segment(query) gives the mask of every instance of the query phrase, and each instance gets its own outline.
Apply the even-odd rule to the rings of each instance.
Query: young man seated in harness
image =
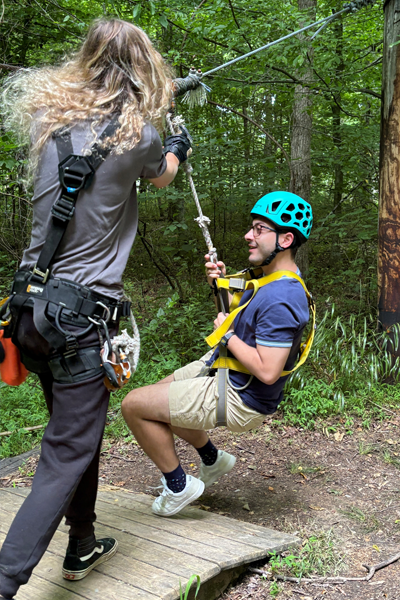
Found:
[[[120,317],[129,315],[130,304],[124,300],[121,278],[137,231],[136,179],[145,177],[157,187],[163,187],[173,181],[180,163],[186,159],[191,144],[186,133],[165,138],[164,148],[155,126],[161,126],[172,99],[172,82],[169,69],[144,32],[132,24],[116,19],[95,21],[79,51],[60,67],[21,71],[5,83],[4,97],[9,127],[29,140],[34,187],[32,237],[14,281],[8,304],[3,307],[10,322],[4,330],[20,350],[23,363],[31,371],[38,373],[51,417],[43,437],[40,458],[30,493],[14,519],[0,553],[0,598],[12,599],[22,584],[26,583],[47,547],[63,516],[69,526],[69,543],[63,566],[63,577],[73,580],[82,579],[97,565],[116,553],[117,543],[113,538],[95,539],[94,530],[99,458],[110,392],[107,388],[100,354],[104,338],[116,335]]]
[[[123,416],[140,445],[162,472],[163,493],[154,501],[152,509],[155,514],[167,517],[175,514],[202,494],[203,490],[232,469],[236,461],[235,457],[216,448],[205,431],[224,424],[232,432],[243,432],[260,425],[267,415],[274,413],[283,397],[283,388],[289,372],[294,368],[301,344],[302,333],[309,320],[309,304],[315,314],[312,301],[302,281],[294,259],[297,248],[309,237],[312,224],[312,207],[296,195],[286,192],[273,192],[261,198],[251,212],[253,223],[244,237],[249,247],[250,277],[253,281],[243,295],[238,308],[230,315],[220,312],[214,322],[215,332],[206,339],[212,347],[221,340],[218,350],[212,350],[200,359],[180,369],[156,384],[131,391],[122,403]],[[198,479],[184,473],[174,447],[174,434],[190,443],[199,452],[201,463]],[[206,269],[210,285],[225,272],[225,264],[206,262]],[[300,361],[305,359],[312,341],[312,333]]]

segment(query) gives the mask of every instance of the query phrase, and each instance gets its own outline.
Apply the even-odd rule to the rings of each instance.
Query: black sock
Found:
[[[203,463],[207,466],[212,466],[216,462],[218,455],[218,450],[213,444],[210,439],[204,446],[200,448],[196,448],[196,449],[200,456]]]
[[[179,464],[177,468],[171,472],[167,473],[163,473],[166,480],[167,485],[170,490],[175,493],[178,493],[184,490],[186,486],[186,475],[180,464]]]

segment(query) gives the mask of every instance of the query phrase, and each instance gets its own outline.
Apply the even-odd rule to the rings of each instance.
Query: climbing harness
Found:
[[[61,194],[51,209],[52,217],[49,231],[36,264],[31,271],[23,269],[16,272],[10,295],[0,308],[0,316],[5,337],[14,339],[21,311],[25,307],[33,307],[33,318],[36,329],[55,351],[49,362],[38,361],[22,354],[22,360],[28,370],[38,373],[45,372],[49,367],[55,380],[61,383],[82,381],[104,372],[108,380],[111,370],[103,366],[100,351],[102,346],[104,359],[114,372],[122,369],[122,376],[110,378],[110,384],[116,388],[127,381],[136,368],[138,357],[138,349],[134,354],[135,362],[129,363],[125,355],[126,340],[120,340],[116,353],[115,370],[109,355],[114,341],[109,339],[108,327],[117,325],[121,317],[130,315],[135,337],[134,347],[139,347],[139,337],[137,327],[130,309],[131,302],[113,299],[69,280],[52,277],[51,267],[69,222],[73,217],[80,190],[89,188],[92,183],[96,170],[112,150],[103,146],[104,140],[113,136],[119,126],[119,113],[113,117],[91,149],[91,153],[86,156],[75,155],[73,151],[70,131],[64,128],[53,133],[56,142],[59,161],[59,178],[61,186]],[[79,348],[78,339],[89,333],[96,326],[101,347]],[[65,329],[64,324],[74,325],[82,330],[78,333]],[[106,335],[106,343],[102,337],[101,330]]]
[[[192,107],[196,105],[203,105],[207,100],[207,93],[211,90],[204,83],[202,79],[222,69],[232,65],[262,51],[300,34],[314,27],[321,25],[311,38],[311,42],[329,25],[337,18],[341,15],[347,13],[353,13],[365,7],[374,5],[376,0],[354,0],[345,4],[342,10],[317,21],[269,43],[220,65],[203,73],[198,69],[191,68],[189,74],[186,78],[174,80],[175,86],[175,96],[183,96],[182,101],[187,103]]]
[[[295,279],[301,284],[306,294],[310,311],[312,316],[312,322],[310,332],[305,343],[301,345],[299,360],[293,369],[281,372],[281,377],[285,377],[298,369],[307,360],[314,338],[316,326],[316,310],[314,301],[303,280],[300,276],[291,271],[280,270],[266,276],[263,273],[262,269],[258,267],[257,269],[249,269],[217,280],[217,286],[233,293],[232,301],[229,308],[230,313],[223,323],[211,334],[206,339],[207,344],[213,348],[219,347],[219,357],[214,361],[209,370],[217,369],[217,381],[218,399],[216,411],[217,416],[216,426],[226,426],[226,412],[227,390],[228,384],[237,392],[245,390],[251,383],[253,376],[235,357],[228,357],[227,347],[221,343],[222,338],[226,335],[238,314],[247,307],[254,298],[261,287],[283,278]],[[248,381],[243,387],[236,387],[230,382],[229,375],[230,370],[241,372],[250,376]],[[253,288],[253,293],[247,302],[239,306],[240,301],[245,291]]]

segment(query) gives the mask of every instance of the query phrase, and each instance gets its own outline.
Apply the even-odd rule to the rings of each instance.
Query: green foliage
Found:
[[[0,432],[12,431],[12,435],[2,436],[0,439],[0,458],[17,455],[29,450],[40,442],[44,430],[42,429],[30,432],[20,430],[24,427],[30,427],[45,424],[48,419],[48,415],[43,393],[37,381],[34,376],[30,376],[23,384],[18,387],[10,387],[0,381],[0,396],[1,400],[0,423]]]
[[[193,575],[192,575],[187,583],[186,587],[184,592],[183,592],[181,584],[181,582],[179,582],[180,592],[180,600],[187,600],[189,595],[190,590],[194,581],[197,581],[196,585],[196,589],[194,597],[194,599],[196,599],[200,588],[201,583],[200,576],[195,574]]]
[[[114,438],[123,437],[132,439],[131,434],[124,421],[120,412],[120,405],[124,397],[131,389],[155,383],[169,374],[207,352],[208,348],[204,342],[204,337],[210,333],[211,327],[213,310],[209,302],[199,297],[194,297],[189,303],[180,303],[179,296],[176,292],[159,308],[154,318],[141,326],[141,351],[139,367],[132,380],[127,386],[111,395],[109,416],[105,431],[106,437]]]
[[[389,400],[397,406],[400,402],[400,378],[399,359],[393,360],[390,352],[392,340],[398,345],[399,328],[394,328],[392,332],[376,332],[374,318],[351,315],[347,318],[338,316],[334,304],[325,313],[317,328],[314,344],[306,364],[289,378],[285,390],[287,396],[281,406],[285,416],[291,423],[306,427],[313,427],[317,419],[322,419],[346,409],[362,416],[370,400],[375,402],[387,404]],[[388,385],[382,382],[389,379],[395,385]]]
[[[312,575],[319,575],[324,576],[330,574],[335,575],[339,570],[343,563],[342,555],[337,551],[332,530],[320,531],[306,539],[303,543],[298,553],[294,554],[277,555],[276,553],[272,554],[268,564],[271,571],[271,575],[290,576],[295,577],[300,579]],[[275,589],[272,589],[272,595],[276,595]]]
[[[399,384],[385,385],[382,380],[395,381],[396,368],[390,363],[390,337],[375,333],[380,101],[383,19],[381,2],[338,20],[344,27],[329,26],[313,43],[314,76],[308,83],[312,98],[311,197],[316,223],[308,247],[308,282],[319,308],[326,302],[330,307],[318,327],[315,344],[306,365],[289,379],[282,408],[284,419],[304,427],[345,409],[368,420],[372,409],[379,418],[384,414],[369,403],[397,407],[400,399]],[[183,115],[194,140],[193,176],[204,214],[211,218],[210,233],[220,259],[243,268],[247,264],[247,252],[243,240],[251,206],[264,193],[289,186],[290,172],[283,150],[290,156],[295,84],[307,70],[311,31],[303,39],[296,37],[214,75],[205,81],[213,88],[206,106],[190,109],[178,100],[177,112]],[[179,76],[186,76],[189,64],[207,70],[292,31],[315,18],[310,13],[298,11],[298,2],[266,0],[236,0],[234,4],[219,0],[204,3],[167,0],[143,2],[139,0],[90,0],[46,3],[6,0],[4,17],[0,24],[3,43],[1,61],[4,65],[31,67],[54,64],[78,48],[93,17],[117,16],[142,26]],[[213,315],[212,303],[202,297],[204,239],[194,219],[197,215],[184,175],[180,173],[172,185],[160,190],[142,180],[139,191],[140,229],[125,273],[127,291],[138,290],[135,309],[142,335],[141,362],[131,386],[151,384],[207,350],[202,338],[210,331]],[[31,215],[30,195],[22,187],[22,171],[26,155],[4,131],[0,137],[0,208],[3,219],[0,234],[0,296],[6,296],[12,274],[29,242]],[[32,415],[42,423],[46,421],[43,399],[22,417],[21,408],[38,392],[32,378],[16,390],[1,388],[3,430],[32,425]],[[106,435],[130,435],[119,415],[119,405],[127,389],[112,395]],[[4,454],[21,451],[42,434],[15,434],[1,440]],[[317,0],[316,19],[330,15],[332,2]],[[163,282],[168,288],[168,300],[160,290]],[[19,418],[12,422],[14,407]],[[1,70],[2,77],[13,71]]]
[[[375,95],[380,93],[383,17],[380,2],[342,18],[343,31],[331,25],[313,42],[314,76],[309,83],[312,100],[313,132],[311,152],[312,166],[312,203],[315,215],[315,229],[309,247],[309,276],[314,295],[336,295],[337,285],[341,286],[340,305],[349,312],[355,308],[370,311],[375,304],[376,290],[377,207],[380,100]],[[193,175],[204,213],[212,219],[211,235],[220,257],[245,267],[246,253],[242,249],[243,224],[248,222],[248,210],[261,195],[276,188],[288,189],[290,174],[285,157],[278,145],[264,134],[265,129],[289,155],[295,81],[306,72],[311,30],[303,39],[296,37],[219,72],[206,81],[211,87],[210,104],[192,110],[178,101],[178,112],[183,114],[194,140]],[[204,71],[280,37],[315,18],[309,12],[299,11],[297,2],[265,0],[227,2],[216,0],[198,5],[196,1],[166,0],[143,2],[136,0],[94,0],[42,3],[6,0],[4,17],[0,29],[3,41],[2,63],[27,67],[55,64],[78,47],[92,18],[116,16],[134,22],[146,30],[162,54],[175,68],[178,76],[184,76],[192,64]],[[183,289],[178,280],[186,280],[191,290],[196,288],[202,269],[203,237],[193,219],[196,215],[188,186],[183,176],[161,191],[142,181],[139,196],[142,233],[151,246],[150,253],[138,239],[128,269],[150,280],[168,275],[183,300]],[[29,240],[30,208],[21,185],[21,172],[24,156],[11,139],[3,135],[0,139],[0,210],[6,218],[0,236],[0,250],[17,263]],[[328,16],[332,9],[330,1],[318,0],[315,19]],[[339,106],[339,124],[334,128],[333,110]]]

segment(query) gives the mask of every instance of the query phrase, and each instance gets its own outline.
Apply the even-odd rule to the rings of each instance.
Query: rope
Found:
[[[191,173],[192,173],[193,169],[189,162],[185,161],[181,166],[185,172],[189,183],[196,206],[199,216],[195,220],[201,228],[208,250],[211,262],[216,263],[218,259],[217,256],[217,252],[212,242],[208,227],[211,221],[208,217],[203,214],[197,193]],[[179,126],[184,124],[183,117],[177,116],[171,119],[171,115],[169,112],[166,118],[171,134],[175,134],[179,133]]]
[[[140,353],[140,335],[138,327],[132,311],[130,313],[130,319],[133,333],[133,337],[128,334],[127,329],[125,329],[118,335],[113,337],[111,341],[112,350],[118,357],[119,353],[119,348],[121,348],[129,361],[131,369],[131,374],[133,375],[137,369]],[[124,293],[124,299],[129,301],[132,303],[131,299]]]

